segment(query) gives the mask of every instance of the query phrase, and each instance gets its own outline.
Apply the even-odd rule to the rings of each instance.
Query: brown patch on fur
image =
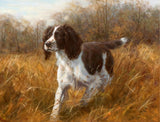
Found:
[[[51,36],[54,29],[54,26],[51,26],[47,27],[48,28],[44,31],[43,38],[43,47],[42,47],[44,51],[45,56],[45,60],[49,59],[51,55],[51,52],[45,51],[44,48],[44,44]]]
[[[85,67],[89,73],[93,75],[93,73],[94,75],[96,71],[100,72],[102,68],[103,62],[102,54],[106,52],[107,56],[106,61],[106,69],[110,75],[111,73],[112,75],[113,69],[112,70],[113,66],[113,58],[111,54],[111,53],[106,46],[101,44],[102,43],[96,42],[86,42],[88,43],[84,43],[82,46],[83,56],[82,54],[82,59],[84,63]]]
[[[64,25],[63,27],[65,31],[65,52],[67,55],[69,59],[73,59],[78,57],[81,51],[81,46],[83,42],[79,36],[74,30],[73,28],[67,25]]]
[[[102,42],[102,44],[103,44],[109,49],[114,49],[122,45],[123,44],[121,40],[113,40],[115,41],[110,41]]]
[[[82,59],[84,63],[85,67],[89,73],[93,75],[96,71],[100,72],[102,68],[103,63],[102,54],[106,52],[107,55],[105,67],[106,67],[106,69],[111,76],[113,75],[113,71],[114,61],[113,57],[109,49],[114,49],[122,45],[123,44],[121,40],[116,40],[112,41],[98,42],[87,42],[82,45],[83,49],[82,47],[83,52]]]
[[[61,27],[58,27],[53,36],[54,36],[54,37],[56,41],[57,48],[60,50],[65,48],[65,31],[63,27],[64,26],[59,26]]]
[[[113,74],[113,69],[114,63],[114,59],[110,51],[107,52],[106,64],[105,65],[106,69],[110,75],[111,77]]]
[[[93,75],[96,71],[100,72],[103,64],[102,57],[101,53],[103,53],[99,50],[100,48],[98,47],[97,49],[97,46],[93,43],[91,43],[87,42],[89,43],[84,43],[82,47],[83,54],[82,56],[82,60],[84,63],[85,68],[87,69],[88,73]]]

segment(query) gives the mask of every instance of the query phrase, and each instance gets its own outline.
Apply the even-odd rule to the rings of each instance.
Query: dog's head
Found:
[[[43,40],[44,44],[43,42],[43,48],[45,52],[45,57],[46,55],[45,59],[48,59],[50,57],[51,53],[52,52],[64,50],[64,51],[67,55],[69,59],[71,59],[76,58],[79,54],[81,50],[81,47],[82,41],[79,36],[74,30],[73,28],[67,25],[63,25],[61,26],[51,27],[51,26],[47,28],[44,34]]]

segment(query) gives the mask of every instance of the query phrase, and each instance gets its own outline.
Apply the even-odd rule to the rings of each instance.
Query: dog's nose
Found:
[[[51,42],[47,42],[46,45],[47,47],[51,47],[52,43]]]

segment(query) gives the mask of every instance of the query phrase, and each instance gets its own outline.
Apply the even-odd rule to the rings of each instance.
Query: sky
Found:
[[[74,0],[0,0],[0,14],[7,14],[5,13],[11,14],[17,17],[17,18],[21,17],[20,18],[28,19],[27,20],[32,22],[33,23],[39,20],[49,20],[46,22],[50,23],[51,20],[50,17],[52,13],[60,11],[63,11],[64,9],[67,5],[67,3],[72,1]],[[160,5],[160,0],[149,0],[150,4],[154,7],[155,6]],[[82,2],[82,4],[85,3],[85,0],[78,0]]]

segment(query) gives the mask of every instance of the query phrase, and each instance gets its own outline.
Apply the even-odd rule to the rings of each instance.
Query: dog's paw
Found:
[[[52,111],[52,112],[50,116],[50,122],[57,122],[59,120],[58,113],[57,111]]]
[[[48,122],[58,122],[59,120],[60,119],[56,116],[51,115],[50,117],[50,121]]]

